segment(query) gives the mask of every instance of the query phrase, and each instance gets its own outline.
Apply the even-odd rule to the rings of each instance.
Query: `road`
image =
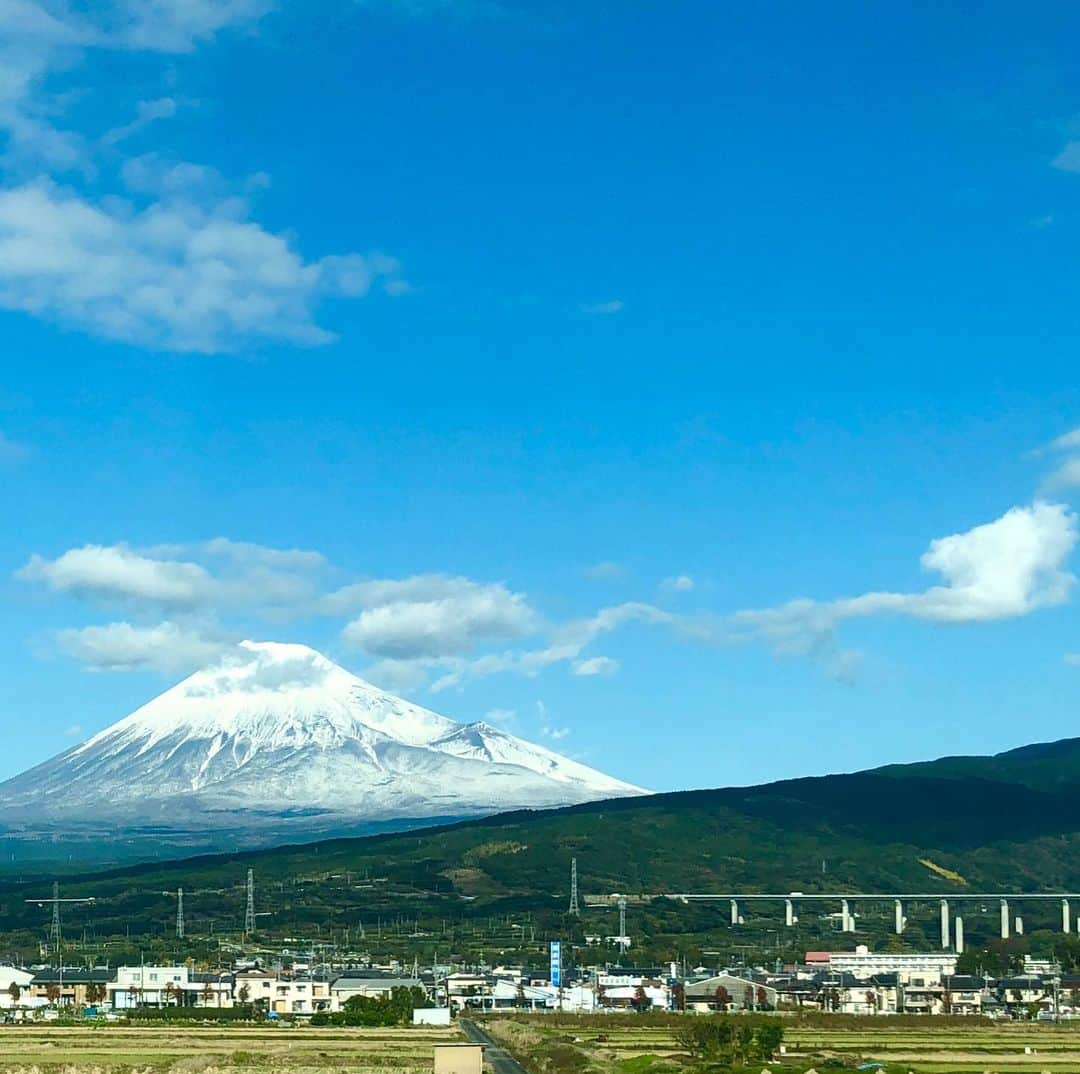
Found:
[[[460,1018],[459,1023],[469,1040],[485,1046],[485,1060],[490,1066],[492,1074],[529,1074],[526,1070],[502,1048],[495,1043],[487,1033],[470,1020]]]

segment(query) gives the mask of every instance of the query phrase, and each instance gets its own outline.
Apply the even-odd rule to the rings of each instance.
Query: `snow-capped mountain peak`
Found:
[[[464,817],[523,807],[546,807],[647,792],[481,722],[464,725],[373,686],[304,645],[247,641],[209,668],[202,669],[80,745],[0,785],[0,819],[31,817],[60,825],[78,816],[129,824],[236,830],[272,818],[288,817],[291,828],[320,830],[427,817]]]

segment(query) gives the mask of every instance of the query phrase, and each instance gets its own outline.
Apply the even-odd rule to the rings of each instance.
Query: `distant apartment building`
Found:
[[[806,960],[808,968],[815,972],[824,971],[839,973],[848,973],[859,979],[867,979],[882,974],[897,973],[916,974],[923,973],[944,976],[955,974],[957,959],[956,954],[945,952],[920,953],[898,952],[871,952],[866,945],[858,945],[854,951],[843,952],[807,951]]]

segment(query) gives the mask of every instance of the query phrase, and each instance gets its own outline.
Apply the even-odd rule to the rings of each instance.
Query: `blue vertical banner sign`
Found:
[[[550,976],[551,984],[555,987],[561,987],[561,941],[551,941],[550,946]]]

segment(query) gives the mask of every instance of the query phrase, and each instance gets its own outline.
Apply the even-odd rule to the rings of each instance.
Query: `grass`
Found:
[[[753,1062],[746,1071],[757,1074],[765,1067],[773,1074],[803,1074],[811,1069],[826,1074],[830,1068],[851,1070],[860,1062],[882,1061],[888,1074],[1041,1074],[1074,1074],[1080,1070],[1080,1024],[958,1024],[957,1020],[920,1020],[866,1019],[857,1024],[804,1024],[793,1018],[785,1020],[785,1054],[774,1063]],[[674,1035],[678,1022],[672,1019],[650,1024],[629,1015],[597,1018],[592,1023],[546,1018],[490,1018],[487,1029],[520,1059],[529,1070],[541,1074],[549,1067],[545,1057],[553,1044],[574,1049],[585,1061],[582,1074],[691,1074],[708,1069],[694,1064],[677,1046]]]
[[[403,1074],[431,1074],[433,1044],[462,1039],[456,1028],[378,1029],[288,1027],[192,1027],[95,1025],[83,1027],[44,1026],[33,1024],[0,1026],[0,1073],[5,1074],[254,1074],[386,1074],[391,1071]]]

